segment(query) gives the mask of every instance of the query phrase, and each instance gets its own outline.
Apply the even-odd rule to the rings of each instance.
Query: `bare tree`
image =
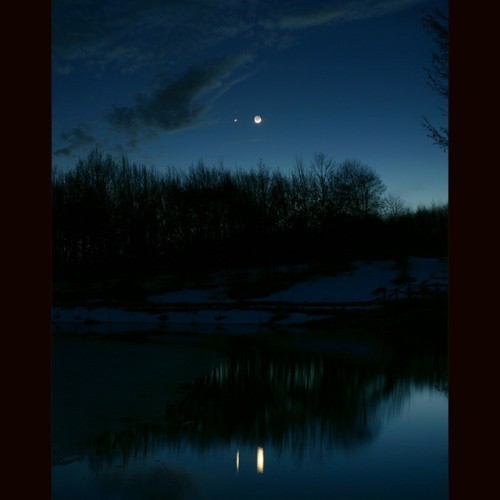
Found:
[[[386,189],[386,187],[377,173],[371,168],[356,160],[345,160],[335,172],[334,177],[334,191],[335,201],[338,207],[338,213],[363,218],[380,215],[382,209],[384,204],[383,194]]]
[[[382,212],[382,216],[386,219],[397,218],[411,213],[409,206],[403,201],[399,195],[394,195],[390,194],[385,197],[383,201]]]
[[[422,19],[423,26],[431,36],[435,45],[435,49],[432,54],[432,65],[428,68],[424,68],[427,74],[427,83],[444,101],[444,107],[440,108],[443,116],[447,122],[448,114],[448,92],[449,94],[448,79],[449,41],[448,22],[448,18],[439,8],[435,8],[432,12],[424,9]],[[437,145],[446,151],[448,148],[448,126],[435,126],[431,124],[427,117],[423,117],[423,125],[427,130],[429,138]]]

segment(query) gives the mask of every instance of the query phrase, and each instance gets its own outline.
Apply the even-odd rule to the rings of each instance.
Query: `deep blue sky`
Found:
[[[286,173],[300,156],[307,165],[315,152],[322,152],[337,160],[356,159],[377,170],[390,192],[412,205],[448,201],[448,154],[431,143],[421,122],[424,115],[436,124],[444,123],[438,108],[443,104],[426,82],[424,67],[430,66],[434,43],[421,24],[422,9],[446,8],[446,0],[95,0],[52,0],[53,72],[52,86],[53,164],[63,168],[73,166],[97,146],[101,151],[161,170],[168,165],[185,169],[202,158],[209,166],[223,162],[226,167],[249,169],[261,161]],[[255,114],[262,115],[261,125],[252,122]]]

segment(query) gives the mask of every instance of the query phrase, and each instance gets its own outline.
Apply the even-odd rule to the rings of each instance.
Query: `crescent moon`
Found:
[[[260,124],[262,120],[261,116],[257,115],[254,118],[254,123],[256,124]]]

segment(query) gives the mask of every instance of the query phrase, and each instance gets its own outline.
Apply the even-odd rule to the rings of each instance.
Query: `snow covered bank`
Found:
[[[409,258],[404,267],[406,281],[400,284],[393,282],[397,277],[401,277],[401,268],[395,261],[353,262],[353,270],[333,276],[315,277],[263,298],[240,302],[226,298],[226,289],[220,286],[209,289],[189,289],[148,297],[152,308],[142,311],[134,311],[115,308],[98,307],[52,308],[54,331],[77,325],[102,331],[102,325],[119,325],[121,329],[138,329],[193,328],[203,325],[211,325],[216,328],[233,327],[249,325],[260,327],[276,325],[290,326],[303,324],[314,319],[320,319],[333,316],[336,305],[346,308],[346,302],[357,308],[376,307],[382,293],[387,297],[403,297],[410,285],[412,290],[427,289],[446,289],[448,282],[448,259],[426,258]]]

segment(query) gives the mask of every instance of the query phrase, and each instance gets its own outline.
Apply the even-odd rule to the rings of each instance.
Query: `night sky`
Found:
[[[404,0],[52,0],[52,128],[53,164],[62,169],[72,167],[94,149],[160,170],[170,165],[184,170],[202,158],[206,164],[248,170],[260,162],[286,173],[300,157],[307,166],[316,152],[322,152],[336,160],[355,159],[375,169],[392,195],[398,195],[410,205],[439,203],[448,201],[448,154],[431,142],[421,122],[426,115],[434,125],[446,124],[439,110],[444,103],[428,85],[424,67],[430,67],[434,43],[422,25],[422,8],[446,10],[447,1]],[[254,115],[261,115],[261,123],[254,123]]]

